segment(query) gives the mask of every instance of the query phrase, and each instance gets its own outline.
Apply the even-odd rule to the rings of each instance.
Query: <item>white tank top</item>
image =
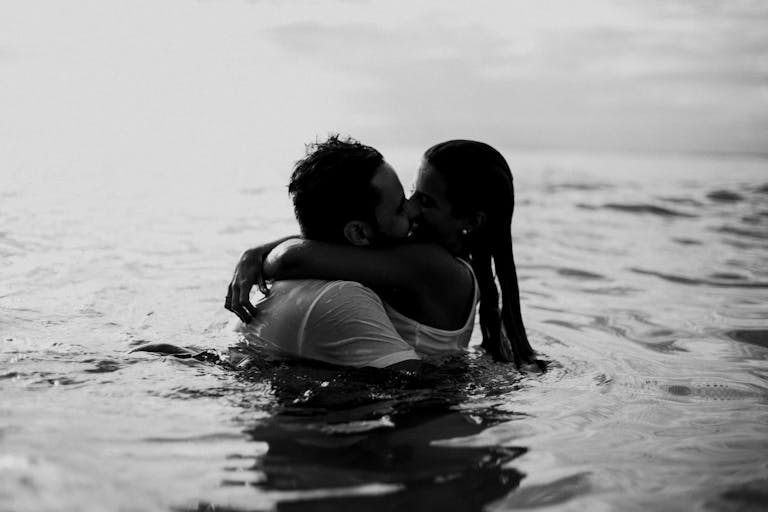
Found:
[[[385,302],[384,307],[395,328],[402,338],[415,349],[419,355],[428,356],[440,356],[463,351],[467,348],[474,328],[476,308],[479,298],[479,292],[476,277],[470,264],[464,260],[459,259],[470,271],[473,281],[474,295],[472,305],[467,318],[462,327],[456,330],[445,330],[426,325],[408,317],[399,312]]]

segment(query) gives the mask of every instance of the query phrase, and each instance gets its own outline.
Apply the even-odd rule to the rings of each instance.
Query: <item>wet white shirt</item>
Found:
[[[249,343],[255,343],[289,355],[342,366],[383,368],[403,361],[420,359],[415,350],[398,334],[386,312],[383,303],[376,293],[359,283],[346,281],[302,280],[275,281],[269,295],[257,303],[259,313],[251,323],[242,325],[241,330]]]

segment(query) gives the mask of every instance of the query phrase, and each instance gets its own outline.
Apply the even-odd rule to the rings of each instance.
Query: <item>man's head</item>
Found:
[[[397,175],[377,150],[351,139],[341,139],[336,135],[325,141],[308,146],[306,157],[297,162],[289,184],[289,193],[293,201],[296,217],[306,238],[337,243],[351,243],[355,245],[381,245],[407,236],[411,222],[410,210]]]

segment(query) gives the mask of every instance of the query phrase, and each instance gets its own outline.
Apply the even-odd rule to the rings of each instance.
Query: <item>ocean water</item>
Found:
[[[223,351],[239,342],[234,317],[222,308],[227,284],[240,252],[249,245],[296,231],[285,189],[289,168],[258,169],[258,179],[244,180],[242,170],[226,168],[189,177],[176,169],[28,172],[6,175],[0,201],[0,511],[265,510],[605,510],[761,510],[768,501],[768,163],[759,157],[664,154],[538,152],[501,148],[514,171],[517,199],[513,230],[524,317],[532,344],[549,363],[546,373],[519,373],[512,366],[494,363],[477,349],[418,378],[402,378],[382,372],[345,372],[266,360],[244,373],[216,363],[128,352],[144,342],[164,342]],[[383,147],[409,187],[419,156],[418,149]]]

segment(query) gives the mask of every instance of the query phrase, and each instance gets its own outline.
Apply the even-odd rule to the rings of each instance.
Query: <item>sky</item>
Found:
[[[498,142],[523,146],[653,150],[765,152],[768,145],[768,4],[737,2],[695,2],[616,1],[606,2],[478,2],[440,3],[405,18],[376,14],[377,22],[353,20],[294,22],[271,30],[275,41],[301,60],[339,71],[350,80],[349,101],[356,109],[369,112],[379,128],[398,140],[418,139],[425,132],[438,138],[450,137],[457,128]]]
[[[472,138],[511,148],[665,152],[768,153],[768,2],[735,0],[609,0],[404,1],[298,0],[33,0],[0,2],[0,158],[4,175],[44,169],[116,170],[237,168],[245,176],[250,168],[283,165],[300,157],[304,143],[337,131],[378,147],[425,147],[448,138]]]

